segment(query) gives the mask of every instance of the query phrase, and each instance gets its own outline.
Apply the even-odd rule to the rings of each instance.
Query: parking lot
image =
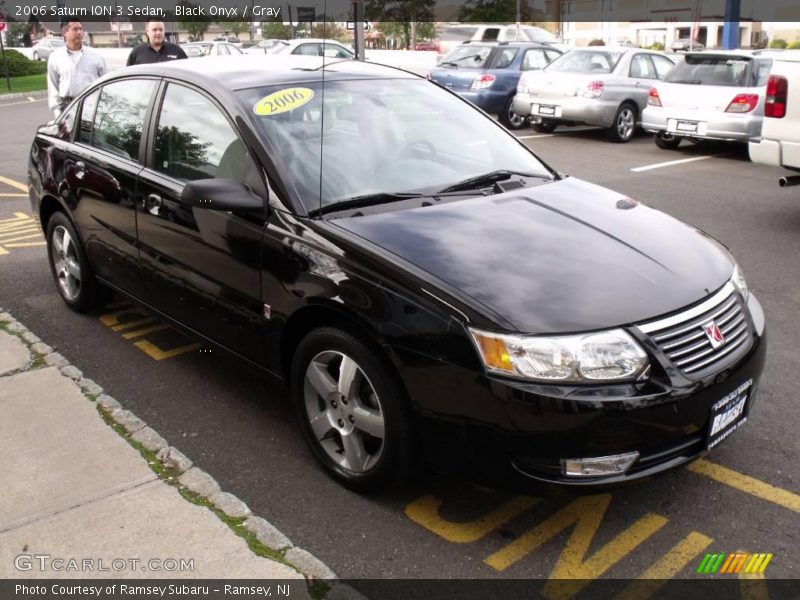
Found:
[[[800,547],[796,525],[800,511],[800,481],[796,376],[800,369],[796,315],[800,309],[800,188],[778,189],[780,171],[751,164],[743,147],[683,144],[678,151],[658,150],[649,136],[641,134],[628,144],[609,144],[600,130],[584,128],[539,135],[525,128],[516,135],[556,170],[612,189],[700,228],[729,246],[766,313],[769,351],[759,395],[747,425],[701,460],[645,484],[607,494],[582,497],[537,498],[492,490],[473,483],[426,474],[412,485],[376,496],[361,497],[338,486],[321,472],[305,447],[282,385],[178,333],[152,315],[122,299],[92,314],[73,314],[58,297],[49,272],[43,240],[32,223],[26,192],[26,159],[36,124],[49,118],[42,98],[0,104],[3,142],[0,152],[0,304],[189,456],[250,507],[323,560],[342,578],[425,578],[552,579],[541,591],[547,598],[569,598],[591,590],[598,578],[645,578],[652,582],[633,582],[618,591],[626,598],[649,598],[670,580],[694,576],[706,553],[773,553],[766,572],[752,576],[794,580]]]

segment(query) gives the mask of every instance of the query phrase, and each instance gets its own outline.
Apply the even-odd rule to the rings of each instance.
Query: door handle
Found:
[[[162,205],[162,200],[160,196],[155,194],[150,194],[143,203],[143,207],[146,211],[155,216],[158,216],[160,209]]]
[[[86,167],[84,161],[76,161],[75,166],[76,171],[75,174],[76,178],[83,179],[86,171]]]

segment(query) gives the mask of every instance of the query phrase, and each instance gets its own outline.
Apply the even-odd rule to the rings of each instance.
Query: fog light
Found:
[[[639,457],[639,452],[632,452],[630,453],[601,457],[574,459],[566,459],[562,460],[565,475],[571,477],[593,477],[604,476],[625,473]]]

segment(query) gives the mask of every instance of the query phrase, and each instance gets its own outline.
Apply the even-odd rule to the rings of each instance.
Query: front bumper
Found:
[[[718,111],[699,111],[673,110],[666,108],[649,106],[642,112],[642,127],[647,131],[655,133],[662,132],[670,133],[680,137],[740,142],[746,142],[759,136],[761,131],[763,116],[751,114],[722,113]]]
[[[513,104],[513,110],[516,114],[551,120],[572,122],[605,127],[610,127],[613,123],[619,103],[614,101],[607,101],[602,98],[587,98],[579,96],[547,97],[521,93],[516,94]],[[542,106],[553,107],[553,114],[548,111],[545,115],[541,110]]]
[[[417,423],[429,461],[436,470],[458,473],[496,486],[539,491],[544,487],[598,490],[624,485],[674,468],[706,453],[712,406],[744,383],[753,380],[747,396],[745,419],[753,407],[766,353],[766,342],[763,313],[758,301],[751,295],[749,302],[753,343],[746,353],[723,370],[691,382],[668,369],[663,371],[654,363],[651,377],[646,383],[590,386],[535,384],[482,375],[451,365],[438,364],[425,367],[418,357],[398,355],[406,366],[401,369],[410,397],[416,401]],[[567,477],[563,472],[562,460],[614,455],[637,451],[639,458],[625,474],[588,478]]]

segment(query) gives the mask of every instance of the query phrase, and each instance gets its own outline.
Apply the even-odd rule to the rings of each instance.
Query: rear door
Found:
[[[143,129],[157,84],[157,80],[132,78],[112,82],[98,89],[83,100],[74,143],[67,153],[64,165],[62,196],[74,201],[73,213],[80,230],[88,257],[97,275],[138,297],[142,294],[138,265],[138,251],[136,245],[136,193],[137,177],[143,166]]]
[[[266,198],[266,189],[262,174],[239,136],[231,118],[222,106],[202,90],[175,81],[163,84],[158,110],[151,128],[151,142],[148,146],[146,168],[141,172],[138,191],[138,238],[141,250],[141,261],[148,303],[174,319],[249,359],[263,363],[264,354],[261,335],[262,311],[260,297],[260,247],[265,214],[244,214],[191,207],[180,199],[185,184],[192,180],[218,178],[233,179],[247,185],[256,196]]]

